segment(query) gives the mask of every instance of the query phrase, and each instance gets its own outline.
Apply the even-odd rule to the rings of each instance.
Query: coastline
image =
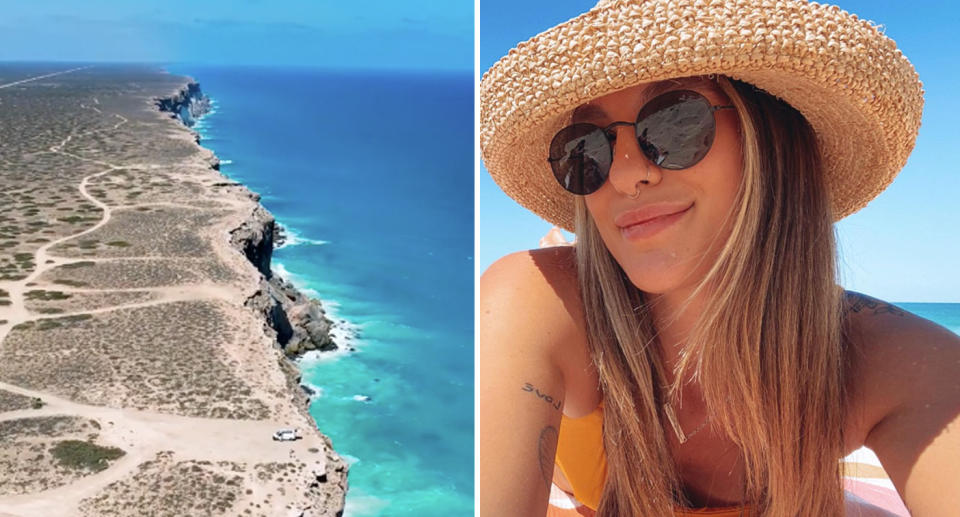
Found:
[[[451,207],[469,206],[471,181],[469,156],[472,130],[459,122],[471,111],[471,80],[466,76],[398,76],[393,71],[345,73],[322,69],[277,69],[266,75],[240,67],[172,65],[169,72],[197,78],[210,97],[213,111],[194,126],[204,144],[220,157],[222,174],[263,196],[261,201],[289,233],[291,244],[275,247],[270,268],[304,293],[322,299],[327,316],[345,330],[355,327],[354,341],[334,339],[341,348],[334,352],[310,352],[297,360],[305,385],[317,391],[308,410],[351,466],[346,514],[358,516],[459,514],[472,510],[472,383],[472,328],[470,320],[472,240],[465,238],[473,218]],[[415,121],[415,127],[443,128],[438,152],[431,155],[430,167],[417,166],[416,182],[395,173],[413,166],[395,157],[409,149],[405,138],[386,141],[376,153],[355,147],[372,128],[363,122],[377,116]],[[424,219],[436,221],[426,232],[419,225]],[[315,100],[339,98],[336,107]]]
[[[276,362],[285,377],[297,411],[312,424],[312,432],[319,434],[335,457],[334,469],[328,468],[331,459],[328,455],[327,485],[335,488],[334,498],[340,501],[339,508],[331,508],[339,516],[343,514],[347,489],[349,465],[335,451],[331,440],[319,430],[319,425],[309,413],[310,398],[316,392],[302,381],[302,374],[297,361],[309,352],[328,353],[341,349],[337,342],[349,337],[349,331],[338,329],[326,315],[322,300],[309,297],[271,267],[273,250],[289,242],[292,237],[260,202],[260,196],[241,183],[231,179],[220,171],[220,160],[213,151],[202,146],[202,136],[191,127],[211,110],[211,101],[203,92],[199,83],[190,77],[169,74],[185,79],[186,83],[168,97],[153,97],[157,110],[177,120],[192,136],[197,146],[206,156],[206,162],[225,180],[218,185],[241,193],[251,199],[253,207],[248,216],[229,232],[229,244],[259,272],[259,281],[254,292],[246,299],[245,306],[262,319],[264,332],[271,336],[276,347],[283,351],[283,357]],[[331,479],[330,471],[342,475],[340,479]]]

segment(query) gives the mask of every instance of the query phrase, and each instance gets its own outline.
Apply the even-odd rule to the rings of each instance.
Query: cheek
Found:
[[[738,206],[738,198],[743,180],[743,169],[741,145],[737,123],[729,120],[724,124],[718,124],[718,134],[713,147],[704,161],[691,171],[690,186],[696,190],[698,199],[697,203],[698,211],[691,233],[686,252],[691,257],[700,257],[704,259],[692,274],[695,277],[700,277],[706,273],[717,259],[717,255],[729,237],[735,219]]]
[[[675,286],[689,271],[689,267],[683,265],[689,262],[689,258],[703,249],[698,245],[698,237],[688,233],[683,233],[674,238],[657,242],[653,244],[633,244],[623,238],[618,228],[610,222],[614,215],[609,208],[611,204],[610,196],[605,196],[606,185],[600,191],[585,198],[586,205],[597,227],[599,235],[607,249],[635,286],[642,291],[656,293],[663,292]]]
[[[713,231],[724,233],[733,217],[736,201],[743,179],[742,155],[738,124],[728,120],[718,125],[718,134],[714,145],[705,161],[705,167],[698,171],[701,185],[701,198],[713,225]],[[728,224],[721,227],[725,219]]]

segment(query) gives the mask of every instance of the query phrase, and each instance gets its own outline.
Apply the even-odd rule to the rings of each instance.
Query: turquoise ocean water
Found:
[[[960,335],[960,303],[901,303],[896,303],[896,305],[906,310],[937,323],[952,331],[956,334]]]
[[[215,108],[196,125],[204,145],[220,156],[222,173],[263,195],[261,201],[289,232],[290,242],[274,251],[274,271],[323,301],[329,313],[355,335],[346,344],[355,350],[301,361],[305,382],[319,393],[309,409],[321,430],[332,438],[335,447],[350,463],[347,516],[473,515],[473,74],[354,72],[300,69],[182,66],[168,67],[171,72],[195,77]]]

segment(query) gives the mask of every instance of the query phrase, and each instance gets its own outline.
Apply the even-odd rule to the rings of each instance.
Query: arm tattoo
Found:
[[[538,454],[540,470],[548,492],[552,481],[552,471],[555,460],[556,450],[559,435],[557,429],[552,426],[547,426],[541,431],[538,442]]]
[[[531,384],[525,382],[522,388],[523,391],[532,393],[549,404],[555,409],[560,410],[562,407],[562,401],[559,399],[554,399],[553,397],[542,392]]]
[[[893,305],[883,301],[872,298],[863,294],[851,291],[846,291],[846,299],[849,304],[849,311],[856,313],[871,311],[873,315],[884,314],[890,314],[904,316],[906,312]]]

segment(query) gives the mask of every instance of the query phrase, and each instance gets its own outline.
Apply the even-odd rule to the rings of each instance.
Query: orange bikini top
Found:
[[[606,460],[602,439],[603,405],[602,400],[597,408],[588,415],[578,418],[569,418],[562,415],[555,462],[571,485],[576,499],[591,509],[596,510],[601,496],[606,475]],[[674,511],[676,517],[699,516],[724,517],[752,517],[750,505],[743,508],[739,506],[733,507],[692,509],[676,507]]]

